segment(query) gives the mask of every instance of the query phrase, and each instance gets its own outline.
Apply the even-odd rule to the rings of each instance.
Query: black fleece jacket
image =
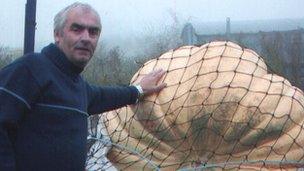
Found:
[[[63,52],[59,50],[56,45],[50,44],[39,53],[34,53],[23,56],[4,68],[0,72],[0,170],[6,171],[15,170],[35,171],[40,170],[49,170],[56,171],[62,170],[83,171],[86,157],[87,117],[92,114],[100,113],[130,104],[136,103],[138,92],[134,86],[118,87],[99,87],[91,86],[81,78],[80,74],[82,69],[75,66],[67,59]]]

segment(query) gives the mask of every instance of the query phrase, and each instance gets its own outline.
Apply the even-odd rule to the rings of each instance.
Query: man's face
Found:
[[[68,14],[66,22],[64,27],[62,31],[55,33],[55,40],[58,46],[65,54],[70,61],[77,66],[82,68],[85,67],[93,55],[99,38],[101,29],[100,26],[99,19],[94,12],[86,10],[80,8],[76,8],[71,10]]]

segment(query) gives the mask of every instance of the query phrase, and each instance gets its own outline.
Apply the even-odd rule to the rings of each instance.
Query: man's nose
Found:
[[[86,29],[84,30],[83,31],[81,36],[81,40],[84,41],[90,41],[91,37],[90,39],[90,34],[88,30]]]

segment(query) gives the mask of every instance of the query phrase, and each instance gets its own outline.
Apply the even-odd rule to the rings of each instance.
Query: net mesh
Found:
[[[89,139],[92,143],[88,153],[87,170],[198,170],[202,169],[235,170],[243,169],[260,170],[275,169],[282,170],[295,169],[304,167],[304,96],[301,90],[293,86],[284,78],[267,72],[267,66],[262,58],[252,50],[241,47],[234,43],[226,41],[217,41],[205,44],[199,47],[193,46],[185,46],[165,53],[158,58],[146,62],[132,78],[131,84],[135,84],[145,75],[153,70],[161,68],[167,72],[160,82],[167,82],[167,87],[158,94],[146,97],[138,104],[121,108],[95,117],[90,124],[90,135]]]

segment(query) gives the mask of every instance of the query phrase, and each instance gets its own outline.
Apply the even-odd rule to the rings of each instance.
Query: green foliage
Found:
[[[9,48],[0,46],[0,69],[7,65],[8,64],[12,61],[12,56],[13,58],[12,54],[9,53]]]
[[[299,87],[302,85],[302,89],[304,87],[304,83],[302,82],[301,81],[301,76],[303,79],[303,73],[301,73],[301,68],[303,64],[304,60],[304,54],[302,34],[303,30],[296,30],[298,31],[294,31],[292,37],[290,46],[287,51],[287,52],[291,58],[291,72],[290,76],[291,78],[291,82],[295,85]]]
[[[264,35],[262,35],[261,42],[262,52],[266,58],[266,63],[269,65],[270,71],[279,75],[284,75],[284,64],[282,60],[283,59],[282,55],[285,53],[283,53],[284,47],[284,41],[281,33],[280,32],[276,32],[274,36],[275,37],[268,37],[268,38]]]
[[[116,46],[108,50],[104,46],[100,46],[95,53],[94,57],[93,57],[83,73],[84,78],[90,83],[92,84],[99,85],[118,85],[116,84],[124,85],[128,85],[131,78],[135,72],[135,69],[139,69],[138,68],[135,63],[133,63],[125,58],[124,53],[118,46]]]

